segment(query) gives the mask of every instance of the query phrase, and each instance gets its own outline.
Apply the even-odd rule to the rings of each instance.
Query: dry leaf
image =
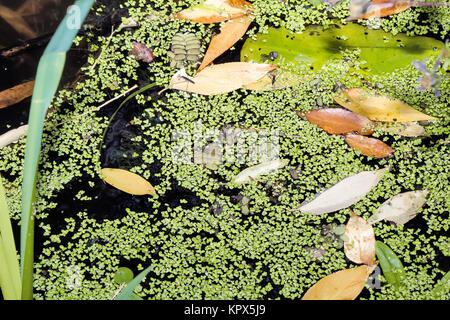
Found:
[[[310,202],[303,205],[299,208],[293,210],[298,210],[304,213],[309,213],[317,215],[337,211],[348,207],[357,202],[369,192],[372,188],[376,186],[388,168],[384,168],[376,171],[364,171],[344,179],[322,193],[318,195],[315,199]]]
[[[233,62],[208,66],[193,77],[188,76],[184,69],[179,70],[172,78],[170,83],[169,88],[205,95],[213,95],[227,93],[241,88],[245,85],[256,81],[264,76],[268,72],[278,67],[273,65],[243,62]]]
[[[388,145],[380,140],[375,138],[371,138],[356,134],[346,134],[345,141],[354,149],[360,151],[363,155],[367,156],[371,156],[375,158],[379,158],[392,157],[394,150]]]
[[[227,21],[220,29],[220,33],[214,36],[211,41],[207,51],[200,66],[197,71],[199,71],[203,69],[231,47],[244,35],[253,19],[253,16],[248,16],[247,15]]]
[[[424,114],[399,100],[390,97],[385,95],[381,95],[376,92],[357,88],[345,90],[340,97],[335,97],[335,101],[339,104],[352,111],[367,117],[372,120],[388,122],[407,122],[425,120],[437,120],[437,118]]]
[[[393,124],[387,123],[380,124],[380,125],[376,127],[379,128],[386,132],[388,132],[392,134],[396,134],[401,136],[412,137],[424,136],[427,135],[425,129],[421,125],[416,122],[407,122],[405,123],[397,123]]]
[[[363,9],[366,2],[361,2],[361,5],[358,5],[358,1],[353,1],[350,6],[351,17],[347,18],[348,21],[362,19],[368,19],[371,17],[383,17],[399,13],[406,10],[411,7],[411,1],[385,0],[372,0],[371,3],[367,9]]]
[[[240,17],[246,15],[248,12],[253,10],[252,6],[249,2],[242,0],[205,0],[205,1],[197,5],[191,7],[180,12],[175,15],[175,19],[180,19],[207,24],[208,23],[216,23]]]
[[[372,226],[365,220],[352,212],[352,214],[346,226],[345,231],[346,241],[344,241],[344,248],[347,258],[352,261],[359,264],[373,265],[376,252],[375,249],[375,235]]]
[[[320,280],[309,289],[302,298],[302,300],[354,300],[362,291],[369,276],[374,270],[376,266],[367,266],[360,266],[354,269],[347,269],[336,272],[329,275]]]
[[[101,170],[105,182],[113,186],[118,189],[130,194],[135,195],[144,195],[148,194],[152,195],[156,195],[156,192],[153,187],[150,183],[140,176],[134,173],[130,172],[126,170],[113,168],[104,168]]]
[[[340,108],[325,108],[310,111],[305,115],[309,122],[315,124],[326,132],[333,134],[343,134],[353,132],[357,132],[361,134],[372,134],[373,132],[372,128],[374,123],[365,117],[350,111]],[[301,113],[297,112],[300,117]]]
[[[31,96],[33,92],[34,86],[34,81],[29,81],[24,83],[5,90],[0,93],[0,109],[13,105]]]
[[[242,171],[237,175],[236,175],[232,181],[234,183],[246,183],[256,179],[259,175],[265,175],[270,173],[285,166],[290,162],[286,159],[279,159],[275,160],[266,162],[247,168]]]
[[[425,204],[426,198],[429,192],[428,190],[417,190],[413,191],[401,193],[395,196],[383,203],[369,220],[369,224],[373,224],[384,219],[394,222],[397,224],[405,224],[416,216],[417,216],[417,210]]]
[[[0,136],[0,147],[3,147],[15,142],[20,139],[20,137],[27,133],[28,127],[28,125],[24,125],[18,128],[14,129],[13,129],[1,135]]]

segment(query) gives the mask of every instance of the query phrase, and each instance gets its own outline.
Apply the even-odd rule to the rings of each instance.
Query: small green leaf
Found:
[[[128,283],[126,287],[115,297],[115,300],[139,300],[135,298],[137,297],[131,296],[134,294],[133,292],[135,289],[145,277],[153,267],[154,266],[150,266],[144,270],[140,273],[132,280]]]
[[[380,241],[376,241],[376,254],[380,263],[381,268],[383,272],[384,277],[386,278],[387,282],[398,288],[406,276],[403,266],[400,260],[394,252],[386,245]]]
[[[119,284],[125,283],[129,283],[133,279],[134,275],[132,270],[126,267],[120,267],[116,272],[114,276],[114,281]]]

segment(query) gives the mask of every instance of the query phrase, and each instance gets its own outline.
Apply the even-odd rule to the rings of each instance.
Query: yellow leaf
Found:
[[[227,21],[220,29],[220,33],[214,36],[211,41],[209,47],[199,68],[198,67],[198,71],[202,70],[219,56],[227,50],[232,46],[244,35],[253,19],[253,16],[244,16]]]
[[[153,187],[150,183],[140,176],[134,173],[130,172],[126,170],[113,168],[102,168],[102,173],[104,181],[109,184],[120,190],[133,195],[144,195],[148,194],[153,195],[157,195]]]
[[[184,69],[179,70],[172,78],[170,83],[169,88],[205,95],[213,95],[227,93],[241,88],[245,85],[256,81],[264,76],[264,75],[277,67],[273,65],[244,62],[232,62],[230,63],[219,64],[209,66],[198,73],[193,77],[189,77],[186,73]]]
[[[254,10],[251,4],[243,0],[205,0],[199,4],[191,7],[180,12],[175,15],[175,19],[181,19],[201,23],[216,23],[239,17],[246,15],[248,11]]]
[[[340,97],[335,97],[335,102],[354,112],[367,117],[372,120],[388,122],[407,122],[425,120],[437,120],[437,118],[427,115],[398,100],[385,95],[381,95],[376,92],[357,88],[345,90]]]
[[[367,265],[373,265],[375,256],[375,235],[372,227],[366,220],[353,213],[347,223],[345,231],[346,240],[344,243],[344,247],[345,253],[348,259],[356,263],[363,263]]]
[[[361,292],[369,276],[375,268],[375,266],[360,266],[354,269],[347,269],[336,272],[329,275],[320,280],[308,290],[302,298],[302,300],[354,300]]]

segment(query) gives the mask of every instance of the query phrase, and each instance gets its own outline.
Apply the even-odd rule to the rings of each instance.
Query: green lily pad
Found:
[[[346,25],[335,25],[325,30],[319,26],[309,26],[302,34],[295,34],[284,28],[270,28],[267,34],[258,34],[256,41],[250,38],[246,40],[241,52],[241,62],[269,62],[283,68],[283,65],[309,65],[314,71],[318,70],[329,60],[335,58],[342,58],[342,51],[347,50],[361,49],[360,59],[367,62],[362,66],[373,74],[380,74],[408,66],[415,60],[421,60],[438,54],[445,45],[440,41],[429,37],[421,36],[410,37],[405,34],[393,35],[382,30],[369,29],[355,23],[350,23]]]

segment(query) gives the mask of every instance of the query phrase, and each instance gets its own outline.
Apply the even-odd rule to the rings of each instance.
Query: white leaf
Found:
[[[425,202],[425,199],[429,192],[428,190],[417,190],[413,191],[401,193],[393,197],[382,204],[377,210],[372,217],[368,220],[370,224],[373,224],[384,219],[394,222],[397,224],[404,224],[411,220],[417,215],[417,210],[423,206]]]
[[[244,183],[249,182],[257,178],[258,176],[268,174],[287,165],[289,161],[288,159],[279,159],[275,160],[266,162],[247,168],[242,171],[236,176],[234,178],[232,182],[237,183]]]
[[[315,199],[308,203],[301,206],[298,210],[304,213],[320,214],[332,212],[349,207],[351,205],[357,202],[369,192],[372,188],[376,186],[388,168],[384,168],[376,171],[364,171],[352,176],[346,178],[336,184],[322,193],[318,195]]]
[[[22,135],[26,134],[28,129],[28,125],[24,125],[18,128],[14,129],[13,129],[7,132],[2,135],[0,135],[0,147],[3,147],[8,145],[19,140]]]

